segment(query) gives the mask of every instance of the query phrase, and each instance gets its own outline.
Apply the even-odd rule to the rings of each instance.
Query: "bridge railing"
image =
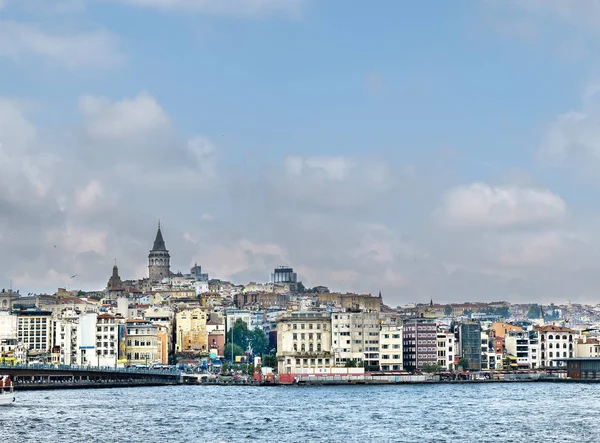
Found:
[[[16,363],[16,364],[0,362],[0,369],[14,369],[37,370],[48,370],[94,372],[129,374],[165,375],[177,376],[181,373],[176,369],[165,369],[143,368],[124,368],[105,366],[91,366],[69,365],[39,364]]]

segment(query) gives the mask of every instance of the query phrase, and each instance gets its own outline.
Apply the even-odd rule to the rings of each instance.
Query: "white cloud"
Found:
[[[587,163],[591,160],[597,163],[600,159],[600,115],[600,89],[597,84],[591,84],[583,94],[581,109],[568,111],[560,115],[549,125],[539,148],[539,152],[543,158],[558,163],[572,159]]]
[[[124,99],[113,103],[108,98],[87,95],[80,98],[79,107],[86,119],[84,127],[88,136],[95,139],[122,139],[137,136],[168,127],[170,123],[166,114],[153,97],[146,93],[140,93],[136,97]]]
[[[119,65],[125,60],[118,48],[118,37],[106,30],[100,29],[91,31],[74,33],[51,32],[40,29],[28,24],[12,21],[0,21],[0,57],[2,56],[17,60],[25,59],[31,56],[40,57],[52,61],[70,69],[91,68],[105,68]]]
[[[83,210],[88,210],[94,207],[94,205],[99,197],[103,196],[103,189],[101,184],[97,180],[92,180],[83,188],[76,190],[75,197],[75,201],[78,209]]]
[[[500,228],[533,223],[553,223],[563,220],[567,214],[567,206],[561,197],[547,190],[509,186],[493,186],[483,183],[474,183],[466,186],[459,186],[450,190],[443,196],[442,205],[437,211],[438,220],[444,225],[452,227],[469,228]]]
[[[176,11],[247,17],[261,16],[273,14],[282,14],[296,16],[300,13],[303,4],[305,0],[197,0],[111,0],[139,7],[146,7],[169,11]]]

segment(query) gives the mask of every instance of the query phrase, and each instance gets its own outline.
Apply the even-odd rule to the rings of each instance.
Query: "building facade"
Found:
[[[150,322],[139,319],[135,319],[126,321],[126,334],[127,346],[126,351],[128,364],[132,364],[147,365],[159,363],[158,352],[158,327]]]
[[[380,371],[403,371],[403,343],[402,326],[382,326],[379,337],[380,346],[379,359]]]
[[[207,322],[207,314],[205,310],[201,308],[194,308],[181,311],[176,314],[176,352],[199,353],[204,353],[208,352],[207,345],[208,345]]]
[[[436,365],[438,360],[437,351],[437,327],[434,319],[422,318],[405,319],[403,326],[403,363],[405,371],[414,372],[419,371],[425,365]]]
[[[561,359],[574,357],[575,348],[574,344],[575,338],[575,331],[569,328],[552,325],[536,328],[539,336],[540,350],[540,367],[561,367],[567,365]]]
[[[331,314],[325,312],[301,311],[287,313],[279,317],[277,325],[277,349],[278,369],[280,374],[315,373],[329,368],[333,365],[331,343]]]
[[[481,327],[479,323],[474,321],[463,321],[458,327],[461,356],[462,359],[466,360],[467,369],[471,371],[481,371]]]
[[[379,341],[380,333],[379,316],[377,312],[340,312],[331,314],[332,342],[332,352],[334,355],[334,362],[336,366],[343,366],[349,361],[354,361],[356,366],[363,367],[368,371],[379,371]]]

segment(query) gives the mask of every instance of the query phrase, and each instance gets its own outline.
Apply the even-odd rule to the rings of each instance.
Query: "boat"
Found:
[[[0,375],[0,406],[12,404],[15,400],[14,391],[14,387],[8,375]]]

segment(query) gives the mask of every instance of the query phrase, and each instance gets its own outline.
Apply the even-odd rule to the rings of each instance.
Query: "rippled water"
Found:
[[[364,441],[391,442],[500,442],[511,441],[544,442],[600,442],[600,385],[537,383],[516,383],[512,384],[290,387],[204,386],[146,387],[138,388],[17,392],[17,403],[0,409],[0,442],[187,442],[276,441],[289,442],[326,441],[335,442]]]

